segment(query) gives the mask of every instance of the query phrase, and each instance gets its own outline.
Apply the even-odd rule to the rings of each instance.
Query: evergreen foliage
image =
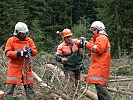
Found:
[[[108,33],[111,44],[112,50],[112,54],[117,55],[116,57],[120,58],[123,54],[123,52],[132,55],[133,53],[133,18],[132,20],[133,12],[133,5],[132,7],[133,1],[131,0],[126,0],[128,1],[122,0],[24,0],[26,1],[20,0],[1,0],[0,3],[0,32],[1,36],[0,37],[0,45],[1,45],[6,42],[6,41],[12,34],[13,33],[15,24],[19,21],[25,22],[27,24],[30,31],[28,32],[29,37],[33,38],[36,44],[39,51],[52,52],[56,51],[56,47],[61,39],[56,33],[56,31],[60,31],[61,32],[65,27],[70,28],[73,32],[75,37],[79,38],[81,36],[85,36],[89,40],[91,36],[89,29],[90,26],[93,21],[98,20],[102,21],[105,25]]]
[[[131,53],[130,50],[131,45],[133,36],[132,33],[133,35],[133,30],[132,26],[133,21],[131,16],[133,16],[133,13],[130,12],[133,12],[133,6],[131,6],[133,2],[133,1],[129,0],[128,1],[122,0],[101,0],[97,2],[99,6],[98,9],[99,14],[97,14],[98,18],[102,20],[105,24],[108,34],[109,32],[109,37],[111,42],[112,52],[112,54],[117,55],[118,58],[121,58],[122,55],[126,53],[124,52],[128,52],[129,55]]]

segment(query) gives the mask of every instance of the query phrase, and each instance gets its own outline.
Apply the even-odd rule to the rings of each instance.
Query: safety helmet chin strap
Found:
[[[92,33],[94,34],[94,35],[99,33],[99,29],[98,31]]]
[[[107,36],[108,36],[108,35],[105,29],[100,28],[100,30],[99,28],[97,32],[93,32],[93,34],[103,34]]]
[[[24,37],[20,37],[18,33],[18,36],[20,40],[25,40],[26,36],[27,33],[26,32]]]

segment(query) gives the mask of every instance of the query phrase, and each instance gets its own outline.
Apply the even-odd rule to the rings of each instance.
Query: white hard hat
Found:
[[[94,21],[91,25],[90,30],[93,28],[97,28],[98,30],[105,29],[105,28],[104,24],[100,21]]]
[[[95,28],[98,29],[100,34],[104,34],[104,35],[108,36],[107,32],[106,32],[104,24],[100,21],[94,21],[91,25],[90,29],[91,31]]]
[[[23,33],[27,33],[29,31],[27,25],[26,24],[22,22],[18,22],[15,26],[15,30],[14,35],[18,35],[16,34],[20,32]]]

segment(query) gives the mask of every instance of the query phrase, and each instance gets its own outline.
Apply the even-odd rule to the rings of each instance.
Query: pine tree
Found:
[[[73,0],[73,5],[72,9],[73,21],[74,24],[77,24],[80,19],[80,18],[85,17],[87,20],[89,18],[90,19],[90,23],[91,23],[98,18],[96,16],[97,13],[95,9],[97,5],[95,1],[93,0]]]
[[[0,11],[1,11],[0,26],[1,26],[0,28],[1,34],[3,34],[2,42],[5,42],[9,36],[11,36],[14,30],[14,27],[17,22],[20,21],[26,22],[26,20],[28,13],[26,9],[25,8],[25,2],[21,0],[7,0],[5,1],[0,1],[1,10]]]

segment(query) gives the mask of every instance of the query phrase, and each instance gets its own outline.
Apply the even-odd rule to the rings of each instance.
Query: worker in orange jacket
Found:
[[[28,28],[26,24],[22,22],[18,22],[15,26],[15,30],[13,34],[15,36],[10,37],[7,41],[5,48],[5,52],[4,50],[5,55],[9,58],[9,63],[8,68],[7,81],[6,79],[7,85],[5,95],[3,98],[5,99],[3,100],[12,100],[13,96],[14,89],[16,85],[16,84],[20,84],[23,83],[25,89],[26,95],[27,100],[34,100],[34,93],[32,83],[33,85],[34,79],[33,81],[32,71],[30,63],[30,61],[29,57],[32,56],[36,56],[37,54],[37,50],[35,45],[32,39],[27,36]]]
[[[82,54],[80,53],[79,48],[81,48],[80,41],[81,40],[75,39],[72,37],[72,33],[70,29],[67,28],[62,31],[62,36],[64,41],[58,46],[56,54],[56,60],[57,62],[61,62],[62,63],[64,67],[64,71],[66,79],[70,79],[70,81],[75,83],[75,86],[77,86],[77,84],[80,79],[80,75],[81,69],[83,66],[82,58],[83,58]]]
[[[108,86],[109,73],[110,69],[110,44],[109,42],[107,33],[106,33],[104,24],[100,21],[94,21],[91,26],[90,29],[91,30],[93,34],[93,38],[90,42],[84,41],[84,45],[86,49],[87,48],[90,52],[91,50],[91,63],[89,68],[88,73],[85,79],[87,83],[95,84],[96,90],[97,90],[98,100],[111,100],[111,96],[108,93],[108,91],[106,87]]]

